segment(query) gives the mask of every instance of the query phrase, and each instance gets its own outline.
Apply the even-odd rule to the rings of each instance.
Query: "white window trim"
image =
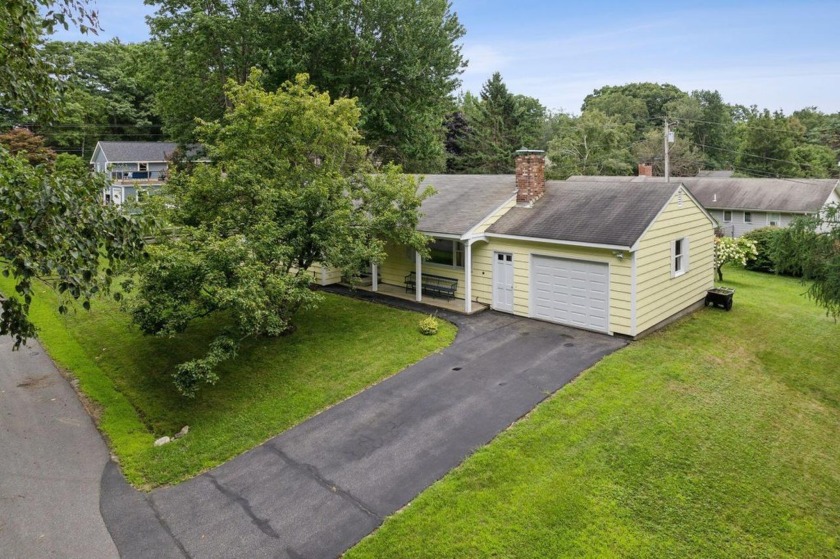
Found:
[[[690,255],[689,245],[690,245],[688,236],[671,241],[671,261],[670,259],[671,277],[674,278],[685,275],[689,271]],[[676,248],[678,242],[681,242],[680,267],[681,268],[677,269],[676,262],[677,257]]]
[[[747,224],[752,224],[753,222],[752,216],[752,212],[750,211],[745,211],[743,214],[743,222]],[[751,219],[747,220],[747,219],[747,215],[749,215]]]
[[[724,210],[723,213],[723,222],[726,223],[731,223],[732,221],[732,211],[730,210]],[[727,220],[727,213],[729,214],[729,218]]]
[[[460,253],[462,262],[464,261],[465,255],[465,247],[463,242],[452,239],[441,238],[434,241],[447,241],[452,243],[452,263],[457,262],[457,254]],[[465,268],[463,265],[449,264],[434,262],[429,259],[424,259],[424,265],[426,266],[439,267],[457,270],[464,270]]]
[[[774,220],[776,223],[775,227],[776,226],[781,226],[781,213],[777,212],[773,213],[767,213],[766,216],[766,221],[767,225],[771,225]],[[772,219],[773,217],[774,215],[777,219]]]

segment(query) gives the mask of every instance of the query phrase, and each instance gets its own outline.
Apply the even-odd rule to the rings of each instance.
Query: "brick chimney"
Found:
[[[653,166],[648,164],[640,163],[638,165],[638,176],[646,176],[653,177]]]
[[[542,196],[545,191],[545,161],[544,152],[539,150],[529,150],[524,148],[517,151],[516,164],[517,203],[531,204]]]

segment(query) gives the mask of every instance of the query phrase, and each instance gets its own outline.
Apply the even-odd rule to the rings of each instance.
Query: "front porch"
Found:
[[[474,301],[472,302],[470,312],[466,312],[465,307],[466,307],[464,299],[454,298],[449,299],[432,296],[427,294],[423,294],[420,303],[426,305],[462,314],[474,314],[488,308],[488,306]],[[412,292],[406,292],[405,286],[399,286],[382,283],[378,283],[377,289],[375,291],[372,285],[355,285],[356,290],[374,293],[378,295],[409,301],[416,302],[416,294]]]

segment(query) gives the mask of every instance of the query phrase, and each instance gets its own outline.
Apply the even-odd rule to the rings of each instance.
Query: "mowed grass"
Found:
[[[733,310],[706,309],[603,360],[420,496],[347,554],[347,558],[584,557],[717,558],[840,557],[840,326],[801,294],[806,290],[797,280],[728,269],[723,284],[737,288]]]
[[[79,310],[65,316],[57,315],[54,296],[44,291],[34,301],[33,317],[39,328],[39,338],[54,360],[79,379],[81,388],[97,409],[98,423],[129,482],[146,489],[183,480],[234,457],[311,416],[451,344],[457,328],[443,320],[436,336],[422,336],[417,325],[424,315],[325,293],[318,309],[302,313],[297,320],[298,329],[288,337],[246,341],[237,358],[222,365],[218,384],[202,387],[195,400],[178,395],[170,377],[176,364],[200,354],[215,332],[223,326],[218,319],[201,321],[182,335],[171,338],[142,335],[112,300],[95,301],[90,313]],[[153,448],[155,438],[176,433],[187,424],[190,434],[169,444]],[[13,293],[9,280],[1,279],[0,290]]]

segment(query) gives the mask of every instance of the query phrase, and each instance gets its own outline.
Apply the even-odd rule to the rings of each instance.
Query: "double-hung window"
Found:
[[[685,237],[672,241],[671,248],[671,260],[672,264],[671,269],[671,277],[677,277],[683,275],[688,271],[689,259],[689,239],[686,237]]]
[[[430,252],[430,256],[427,261],[432,263],[445,265],[455,267],[464,267],[464,248],[463,243],[457,241],[446,239],[437,239],[429,245]]]
[[[728,223],[732,221],[732,211],[730,210],[724,210],[723,213],[723,222]]]
[[[781,226],[781,218],[779,213],[768,213],[767,216],[768,226]]]
[[[752,223],[752,213],[748,211],[745,211],[744,214],[744,223]]]

